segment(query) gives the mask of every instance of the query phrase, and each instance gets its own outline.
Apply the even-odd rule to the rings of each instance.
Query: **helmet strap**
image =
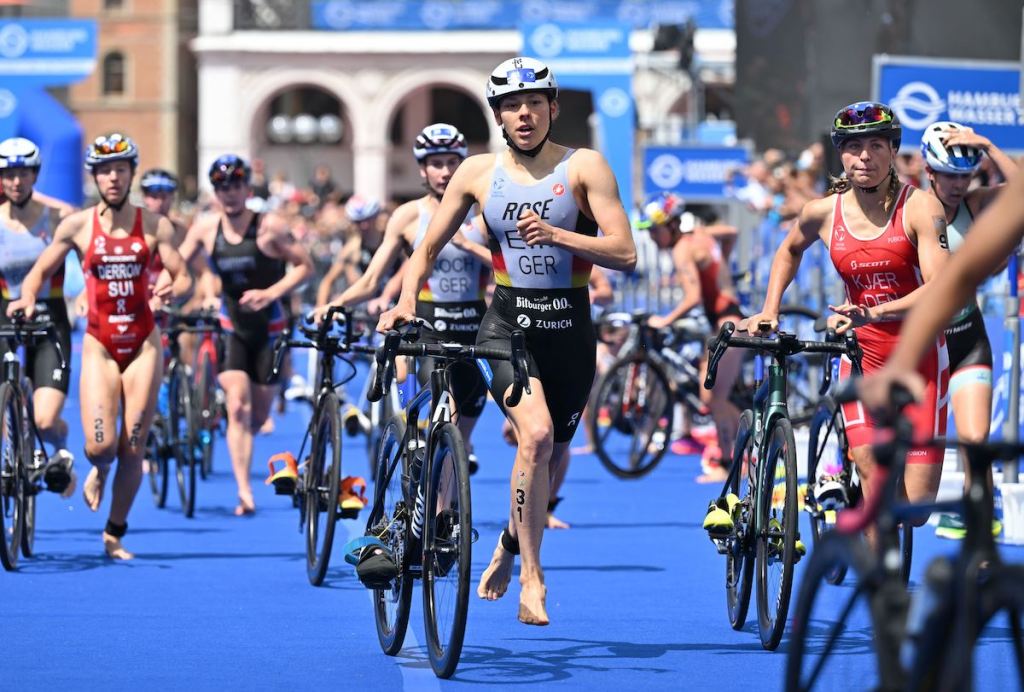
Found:
[[[28,194],[24,199],[19,202],[8,196],[7,198],[15,208],[24,209],[31,201],[33,197],[33,190],[30,190]]]
[[[550,136],[550,126],[547,134],[546,133],[542,140],[534,147],[530,149],[524,149],[516,145],[509,136],[506,131],[502,127],[502,133],[505,140],[509,147],[518,153],[528,157],[533,158],[538,155]]]

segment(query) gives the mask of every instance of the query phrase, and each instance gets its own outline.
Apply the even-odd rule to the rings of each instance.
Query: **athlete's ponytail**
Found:
[[[837,177],[829,175],[828,178],[828,185],[824,195],[826,197],[836,194],[842,194],[851,189],[852,185],[851,183],[844,173]]]
[[[885,205],[885,209],[887,213],[891,211],[896,202],[901,185],[896,169],[891,164],[889,174],[889,182],[886,193]]]

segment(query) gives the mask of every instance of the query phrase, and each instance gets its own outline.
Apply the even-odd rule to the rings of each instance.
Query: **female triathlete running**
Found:
[[[511,480],[510,521],[481,580],[477,595],[490,600],[503,596],[510,581],[515,554],[522,550],[521,585],[518,618],[526,624],[548,624],[544,578],[539,557],[549,498],[551,461],[559,457],[573,436],[594,379],[596,338],[591,320],[587,284],[592,263],[629,271],[635,264],[636,254],[626,214],[620,201],[616,181],[603,156],[593,150],[572,150],[548,141],[552,122],[558,116],[557,85],[549,66],[533,58],[517,57],[501,63],[489,77],[486,92],[496,121],[502,128],[508,147],[504,152],[470,157],[455,172],[421,243],[407,264],[398,306],[382,315],[378,328],[383,331],[416,316],[416,296],[446,244],[456,233],[474,204],[479,206],[489,233],[497,289],[481,325],[478,344],[507,346],[510,333],[517,328],[526,331],[532,393],[525,394],[519,406],[507,409],[519,442]],[[492,396],[500,405],[511,390],[513,368],[506,362],[490,362],[488,383]]]
[[[22,138],[13,138],[0,142],[0,182],[6,200],[0,206],[0,323],[7,323],[6,307],[9,302],[20,298],[23,279],[50,242],[61,219],[73,211],[69,205],[53,201],[42,201],[33,189],[41,166],[40,150],[32,141]],[[66,357],[63,368],[55,343],[42,342],[27,350],[25,371],[33,384],[33,404],[35,423],[45,441],[65,450],[68,426],[62,414],[70,379],[71,329],[63,293],[64,273],[62,265],[37,293],[36,319],[52,321],[61,348]],[[66,475],[70,484],[70,455],[62,455],[66,461],[63,469],[53,469]]]
[[[285,330],[287,318],[281,301],[310,276],[313,268],[308,251],[294,240],[286,220],[275,214],[257,215],[245,206],[251,192],[250,181],[251,170],[243,159],[234,155],[224,155],[214,161],[207,174],[222,212],[202,219],[191,227],[179,251],[188,262],[201,248],[209,258],[211,269],[221,280],[221,325],[225,332],[225,351],[218,380],[225,393],[228,421],[226,438],[238,489],[237,516],[251,515],[255,510],[250,475],[253,447],[253,435],[267,419],[279,386],[273,375],[273,346],[275,337]]]
[[[1008,178],[1018,170],[1016,164],[986,138],[963,126],[952,122],[938,122],[929,126],[922,136],[921,151],[930,184],[929,193],[935,196],[944,206],[950,252],[955,252],[963,244],[964,236],[974,219],[998,193],[1001,187],[979,187],[967,190],[986,152],[1003,177]],[[949,357],[950,380],[949,389],[958,438],[968,442],[983,442],[987,439],[991,418],[992,380],[992,352],[982,315],[975,296],[955,316],[945,332]],[[942,515],[936,534],[957,537],[963,535],[963,526],[959,519],[949,515]]]
[[[116,559],[130,559],[134,556],[120,542],[127,529],[127,517],[142,478],[141,465],[145,442],[154,413],[162,372],[160,336],[148,303],[148,268],[152,254],[159,253],[169,281],[160,282],[154,289],[157,296],[181,298],[188,294],[192,282],[172,241],[173,232],[167,219],[131,205],[128,198],[138,161],[138,150],[133,141],[120,133],[98,137],[86,150],[85,168],[92,173],[100,198],[98,205],[67,216],[57,227],[52,243],[45,249],[22,283],[21,297],[7,304],[8,317],[20,310],[32,318],[40,292],[59,274],[68,253],[76,250],[82,261],[88,299],[88,327],[83,339],[80,396],[86,455],[93,467],[83,485],[84,499],[91,510],[98,511],[111,465],[117,459],[110,513],[102,536],[106,555]],[[121,426],[116,423],[120,410]]]
[[[485,245],[482,220],[469,214],[450,242],[440,252],[430,275],[417,293],[416,314],[430,325],[431,331],[423,333],[424,340],[474,344],[486,307],[484,298],[490,274],[491,257]],[[417,136],[413,150],[428,194],[399,206],[389,219],[384,238],[362,275],[329,305],[351,306],[377,296],[378,287],[394,265],[405,257],[405,248],[415,249],[423,243],[428,226],[454,173],[468,154],[464,137],[454,126],[438,123],[425,127]],[[451,370],[451,385],[458,414],[458,425],[468,445],[471,433],[483,409],[488,393],[479,369],[468,363],[456,363]],[[431,369],[430,363],[424,363],[417,373],[421,386],[427,383]]]
[[[764,308],[749,319],[750,331],[764,332],[777,330],[779,305],[784,291],[794,277],[805,249],[819,239],[829,247],[829,254],[846,287],[847,303],[829,308],[839,315],[838,332],[854,327],[863,352],[862,366],[866,373],[880,369],[898,341],[902,317],[921,297],[925,283],[935,276],[948,256],[945,212],[936,198],[897,181],[893,162],[901,140],[901,126],[888,105],[871,102],[857,102],[838,111],[832,123],[831,139],[841,158],[846,177],[835,182],[825,198],[806,203],[795,226],[784,239],[773,260]],[[928,383],[926,398],[911,413],[918,434],[927,438],[945,435],[948,362],[944,339],[939,338],[918,371]],[[871,447],[874,422],[859,403],[843,406],[847,437],[863,488],[868,492],[875,463]],[[941,475],[942,453],[932,448],[914,448],[910,453],[904,479],[906,494],[913,503],[934,499]],[[851,363],[842,361],[841,378],[850,377]],[[824,478],[816,492],[823,495],[830,480]]]
[[[661,249],[671,251],[675,275],[683,290],[682,299],[665,315],[652,316],[648,321],[651,326],[660,329],[670,325],[700,305],[715,334],[726,321],[740,321],[742,315],[728,267],[718,238],[687,213],[687,223],[683,225],[683,200],[668,192],[645,205],[645,213],[652,222],[651,237]],[[727,474],[722,459],[730,459],[741,412],[728,398],[741,369],[743,354],[739,349],[730,349],[720,360],[714,390],[701,389],[701,401],[709,409],[717,431],[718,444],[706,447],[702,463],[706,472],[697,479],[701,482],[724,481]],[[706,354],[700,362],[700,380],[704,378],[707,365]],[[732,231],[730,239],[735,237],[734,229],[723,227]]]

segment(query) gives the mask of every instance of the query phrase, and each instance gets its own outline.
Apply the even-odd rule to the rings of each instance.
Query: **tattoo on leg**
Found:
[[[142,428],[141,421],[137,421],[133,426],[129,438],[129,448],[136,448],[139,446],[141,429]]]
[[[104,439],[103,420],[102,418],[96,418],[94,421],[94,438],[96,443],[103,443]]]

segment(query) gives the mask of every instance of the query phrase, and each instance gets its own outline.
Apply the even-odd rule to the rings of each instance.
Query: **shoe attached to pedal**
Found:
[[[338,505],[340,518],[350,519],[358,517],[359,512],[368,505],[368,500],[365,495],[367,484],[365,478],[348,476],[341,480]]]
[[[769,554],[769,558],[777,560],[782,558],[784,551],[784,533],[782,524],[774,517],[769,520],[768,529],[769,536],[768,540]],[[798,563],[807,552],[806,546],[798,534],[794,542],[793,563]]]
[[[368,535],[356,538],[344,547],[346,562],[355,565],[357,577],[362,584],[369,589],[380,590],[392,588],[394,580],[398,577],[399,572],[397,564],[389,549],[377,537]]]
[[[368,417],[353,404],[348,404],[342,414],[342,422],[347,436],[353,437],[359,434],[369,434],[371,427],[371,423]]]
[[[732,493],[719,497],[710,504],[702,526],[712,540],[727,538],[735,532],[735,523],[734,516],[736,508],[739,504],[739,497]]]
[[[268,461],[269,475],[264,484],[274,486],[275,494],[280,495],[294,496],[298,479],[298,464],[291,452],[284,452],[272,456]],[[274,464],[284,464],[279,471]]]
[[[815,499],[820,509],[826,511],[842,509],[848,506],[848,499],[845,487],[840,478],[836,476],[822,476],[818,481],[814,489]]]
[[[60,449],[48,459],[43,469],[43,481],[48,491],[56,493],[64,497],[69,497],[75,491],[76,479],[73,468],[74,456],[66,449]]]

